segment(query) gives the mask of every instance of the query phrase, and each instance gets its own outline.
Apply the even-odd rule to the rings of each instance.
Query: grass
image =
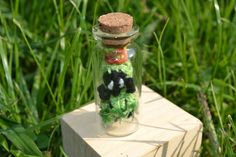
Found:
[[[25,157],[42,156],[53,156],[57,157],[66,156],[62,146],[59,118],[64,114],[76,108],[93,99],[91,63],[93,53],[94,41],[91,33],[91,29],[99,15],[113,11],[122,11],[132,14],[136,22],[140,27],[141,34],[136,41],[141,45],[144,56],[144,64],[143,83],[165,96],[179,106],[200,119],[204,122],[203,139],[201,150],[201,156],[236,156],[236,111],[235,107],[236,97],[236,51],[235,47],[236,39],[236,13],[235,8],[236,4],[235,0],[177,0],[141,1],[121,0],[117,1],[99,0],[95,1],[81,0],[52,0],[48,1],[8,0],[0,0],[0,153],[2,157],[9,156]]]

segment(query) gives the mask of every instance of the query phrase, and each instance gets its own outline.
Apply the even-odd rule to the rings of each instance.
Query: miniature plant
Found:
[[[103,83],[97,88],[101,102],[100,106],[101,110],[100,109],[100,114],[104,123],[106,124],[110,123],[115,122],[122,119],[123,118],[129,118],[133,116],[135,110],[136,110],[138,103],[138,101],[134,93],[136,89],[135,88],[134,81],[132,77],[131,78],[133,70],[130,61],[128,61],[123,64],[119,65],[113,64],[105,64],[104,68],[103,79]]]

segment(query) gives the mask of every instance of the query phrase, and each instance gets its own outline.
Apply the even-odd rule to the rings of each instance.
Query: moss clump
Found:
[[[135,86],[133,83],[133,68],[130,61],[118,65],[116,64],[108,64],[104,61],[103,68],[103,76],[107,76],[107,72],[111,75],[115,73],[115,76],[112,76],[113,80],[103,80],[105,83],[99,86],[98,89],[100,96],[101,100],[100,107],[100,114],[104,123],[107,124],[114,122],[115,122],[124,118],[129,118],[133,116],[136,109],[137,109],[138,103],[138,99],[134,92],[135,92]],[[125,78],[120,78],[119,76],[121,72],[125,74]],[[122,79],[123,84],[117,84],[117,83],[119,79]],[[119,90],[118,94],[114,94],[114,90],[115,91]],[[106,85],[109,85],[109,86],[112,84],[112,89]],[[109,81],[113,82],[110,85],[109,83]],[[108,97],[104,97],[105,95],[110,96]],[[116,78],[113,77],[117,76]],[[134,90],[129,90],[132,89]]]
[[[109,100],[101,102],[101,107],[100,114],[104,123],[111,123],[119,120],[123,118],[128,118],[132,116],[133,116],[134,112],[137,108],[138,104],[138,102],[137,98],[134,93],[126,93],[125,89],[124,91],[123,89],[119,96],[113,97],[115,96],[111,96],[111,97]]]
[[[104,61],[103,67],[103,71],[104,73],[108,71],[110,74],[112,70],[117,71],[121,71],[127,74],[128,77],[132,77],[133,75],[133,70],[132,65],[130,61],[128,61],[122,64],[116,65],[118,64],[108,64],[105,62]]]

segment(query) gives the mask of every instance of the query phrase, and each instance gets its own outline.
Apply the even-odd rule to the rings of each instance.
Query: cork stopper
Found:
[[[125,33],[127,33],[131,31],[133,27],[133,17],[128,14],[120,12],[112,12],[114,13],[110,13],[100,16],[98,20],[100,30],[105,33],[112,34],[110,35],[114,37],[110,37],[112,38],[107,37],[102,39],[103,44],[110,46],[121,47],[128,44],[131,40],[131,38],[129,37],[120,37],[120,34]],[[115,35],[115,37],[113,36]]]
[[[113,12],[115,13],[110,13],[100,16],[98,20],[99,24],[99,28],[104,32],[114,34],[118,34],[128,32],[132,29],[133,25],[133,17],[128,14],[119,12]]]

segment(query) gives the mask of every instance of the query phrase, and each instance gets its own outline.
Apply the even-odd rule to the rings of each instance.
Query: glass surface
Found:
[[[139,99],[141,92],[142,59],[141,53],[137,45],[131,41],[137,36],[138,28],[132,29],[131,32],[120,34],[110,34],[102,32],[95,26],[93,30],[93,34],[97,42],[96,48],[93,53],[93,67],[94,81],[95,101],[97,106],[98,112],[101,118],[102,124],[106,130],[107,134],[115,136],[124,136],[132,133],[136,131],[138,127],[138,113]],[[130,38],[131,42],[126,45],[117,47],[110,46],[105,45],[102,41],[104,37],[113,40],[118,40],[121,38]]]
[[[116,34],[112,34],[104,32],[100,30],[98,25],[95,25],[92,30],[93,34],[95,38],[96,41],[98,38],[102,39],[100,38],[109,39],[113,39],[126,38],[133,37],[138,35],[139,29],[137,26],[134,26],[131,31],[124,33]]]

